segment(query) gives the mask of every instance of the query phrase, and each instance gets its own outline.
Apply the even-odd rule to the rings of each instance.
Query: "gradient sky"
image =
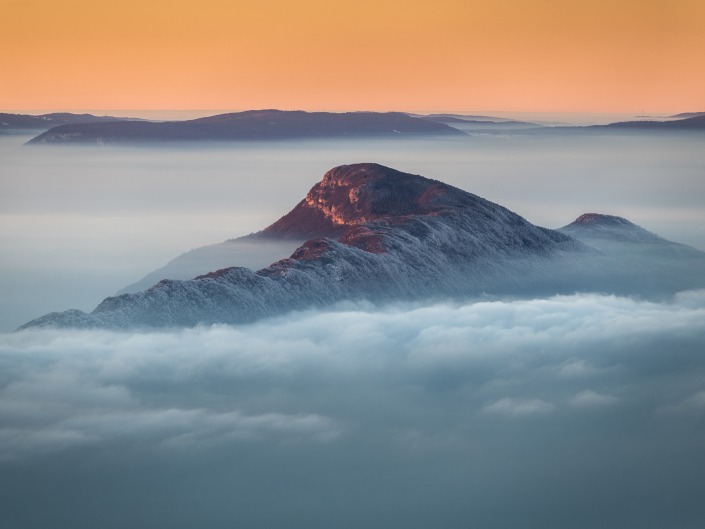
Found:
[[[170,0],[99,2],[92,0],[0,0],[4,30],[0,34],[0,108],[5,109],[238,109],[272,107],[294,109],[590,111],[617,112],[675,112],[705,109],[705,70],[697,66],[705,54],[705,3],[701,0],[500,0],[355,0]]]

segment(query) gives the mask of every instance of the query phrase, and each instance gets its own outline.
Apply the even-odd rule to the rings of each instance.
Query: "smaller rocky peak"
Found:
[[[608,239],[626,242],[655,243],[669,242],[659,236],[641,227],[622,217],[611,215],[595,213],[586,213],[579,216],[574,222],[557,230],[581,240],[586,239]]]
[[[588,226],[610,226],[633,227],[638,228],[638,226],[623,217],[611,215],[595,213],[586,213],[579,216],[572,224]]]

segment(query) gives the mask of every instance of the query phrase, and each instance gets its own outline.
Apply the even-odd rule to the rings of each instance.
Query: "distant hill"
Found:
[[[630,129],[653,130],[701,130],[705,131],[705,114],[687,118],[668,121],[650,121],[652,120],[618,122],[605,125],[600,125],[587,127],[593,129]]]
[[[111,116],[97,116],[90,114],[58,113],[52,113],[39,115],[35,115],[4,113],[0,113],[0,133],[16,130],[21,131],[45,131],[60,125],[92,123],[101,123],[119,121],[141,121],[136,118],[123,118]]]
[[[424,118],[438,121],[449,122],[479,121],[488,121],[492,122],[509,121],[503,118],[481,115],[472,115],[448,113],[436,113],[432,114],[408,114],[411,116]]]
[[[448,125],[410,116],[400,112],[379,113],[373,112],[358,112],[338,113],[270,110],[255,110],[243,112],[223,114],[191,120],[154,123],[150,122],[117,122],[74,124],[55,127],[31,140],[30,144],[53,143],[80,143],[84,144],[166,142],[183,141],[196,142],[205,141],[279,140],[317,138],[373,137],[390,137],[432,135],[463,135],[461,131]]]
[[[687,118],[705,116],[705,112],[685,112],[687,113],[682,113],[671,116],[668,117],[672,118]]]
[[[673,119],[665,121],[647,120],[617,122],[603,125],[575,126],[551,126],[529,129],[525,129],[522,133],[557,135],[579,135],[583,134],[592,135],[602,134],[608,132],[619,132],[632,133],[636,132],[651,133],[659,132],[668,133],[678,132],[691,133],[698,133],[705,132],[705,115],[681,119]]]
[[[635,257],[644,262],[652,262],[654,258],[696,258],[701,259],[705,258],[705,253],[695,248],[665,239],[641,227],[622,217],[595,213],[585,213],[570,224],[558,230],[602,251],[616,255],[623,259],[627,253],[629,257]]]

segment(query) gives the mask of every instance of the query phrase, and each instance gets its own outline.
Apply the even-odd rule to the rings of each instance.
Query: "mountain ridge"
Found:
[[[15,131],[37,131],[41,130],[45,131],[54,127],[62,125],[93,123],[103,123],[117,121],[145,121],[137,118],[132,118],[109,116],[98,116],[86,113],[79,114],[66,112],[57,112],[37,115],[5,113],[0,113],[0,132]]]
[[[705,112],[683,112],[685,113],[681,113],[674,115],[668,117],[672,118],[688,118],[692,117],[705,116]]]
[[[355,164],[333,168],[306,196],[316,199],[313,206],[305,199],[293,209],[313,214],[323,232],[331,227],[345,225],[336,239],[321,237],[309,239],[290,256],[255,272],[246,268],[232,267],[208,273],[188,281],[164,280],[143,292],[107,298],[90,314],[74,311],[54,313],[32,321],[25,326],[85,326],[112,327],[194,325],[200,323],[241,323],[290,311],[327,306],[345,300],[364,300],[383,302],[478,294],[485,292],[506,293],[531,292],[541,287],[569,289],[572,271],[583,266],[580,258],[589,255],[598,256],[599,252],[560,232],[536,226],[502,206],[444,183],[373,164]],[[321,212],[319,198],[323,200],[328,216]]]
[[[29,141],[28,145],[70,143],[93,144],[161,142],[240,141],[282,140],[320,138],[385,137],[436,135],[464,135],[462,131],[444,124],[416,118],[400,112],[349,112],[345,113],[288,111],[266,109],[223,114],[182,121],[144,122],[121,122],[74,124],[55,127]]]
[[[656,121],[652,120],[634,121],[617,122],[604,125],[595,125],[588,128],[595,129],[601,128],[604,129],[643,129],[666,130],[691,131],[705,131],[705,114],[701,114],[690,117],[666,121]]]
[[[389,302],[457,298],[465,299],[469,296],[515,296],[557,294],[587,291],[662,296],[689,288],[705,288],[705,252],[684,253],[685,246],[665,240],[620,217],[591,213],[580,216],[571,226],[599,232],[602,237],[576,236],[534,225],[503,206],[444,183],[372,163],[362,163],[333,167],[287,215],[252,237],[288,237],[301,220],[309,238],[289,256],[257,271],[235,266],[208,272],[189,280],[164,279],[144,291],[105,298],[90,314],[74,310],[49,314],[27,323],[19,329],[48,326],[121,328],[191,326],[201,324],[240,324],[297,310],[322,309],[344,301]],[[630,232],[633,240],[622,240],[613,234],[601,245],[610,229]]]

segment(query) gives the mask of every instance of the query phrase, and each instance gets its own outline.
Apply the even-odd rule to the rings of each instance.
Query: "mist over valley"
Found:
[[[327,527],[514,527],[599,529],[674,526],[695,529],[705,515],[697,492],[703,488],[705,344],[702,251],[705,247],[705,157],[700,136],[659,131],[606,130],[598,134],[527,134],[508,130],[504,133],[388,139],[309,140],[168,146],[23,146],[33,135],[0,136],[3,193],[0,197],[0,324],[0,492],[6,501],[1,520],[11,528],[80,527]],[[88,311],[122,289],[144,290],[170,275],[206,275],[212,267],[245,266],[244,277],[293,254],[309,238],[342,236],[336,225],[315,224],[318,236],[297,215],[282,223],[331,168],[362,163],[365,171],[379,171],[403,183],[411,175],[424,175],[458,191],[422,181],[420,198],[447,190],[446,201],[391,200],[395,214],[442,229],[445,207],[468,198],[509,222],[500,226],[569,246],[569,258],[595,273],[594,263],[610,263],[610,275],[563,283],[563,288],[525,291],[532,271],[553,287],[566,269],[547,266],[515,269],[513,289],[454,293],[452,287],[419,298],[345,299],[273,313],[251,322],[151,329],[15,328],[44,314],[74,308]],[[439,270],[444,240],[409,230],[433,255],[416,252],[419,274],[424,262]],[[273,224],[292,237],[257,240],[255,235]],[[377,256],[374,238],[353,250]],[[42,509],[27,508],[28,498],[41,498]],[[478,237],[497,243],[498,233],[479,233]],[[430,280],[419,287],[431,291],[439,285]],[[484,258],[503,260],[496,248]]]

